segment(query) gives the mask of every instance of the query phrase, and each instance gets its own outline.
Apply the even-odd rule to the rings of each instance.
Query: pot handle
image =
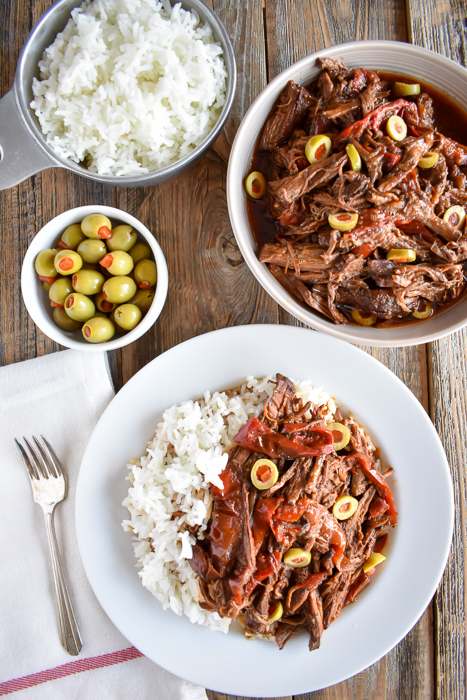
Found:
[[[8,189],[18,184],[30,176],[55,165],[54,161],[42,150],[26,125],[15,95],[15,91],[13,87],[0,101],[0,190]]]

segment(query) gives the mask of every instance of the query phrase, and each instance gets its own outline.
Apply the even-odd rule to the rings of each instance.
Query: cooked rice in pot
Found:
[[[161,169],[185,157],[205,139],[217,121],[225,101],[227,77],[222,48],[216,41],[209,25],[201,23],[196,13],[184,10],[179,3],[172,7],[168,0],[90,0],[74,10],[65,28],[45,51],[39,64],[40,80],[34,78],[32,87],[34,98],[30,105],[35,111],[48,144],[61,156],[83,164],[93,173],[119,176],[140,175]]]

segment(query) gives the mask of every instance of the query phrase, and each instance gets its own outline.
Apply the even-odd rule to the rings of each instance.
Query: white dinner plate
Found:
[[[104,412],[87,446],[80,472],[77,491],[76,522],[80,552],[90,583],[104,610],[126,638],[147,657],[174,674],[218,692],[251,697],[276,697],[310,692],[343,681],[380,659],[408,633],[430,602],[442,575],[450,548],[453,525],[453,494],[449,468],[440,440],[425,411],[406,386],[378,361],[350,344],[307,329],[278,325],[250,325],[215,331],[180,344],[150,362],[125,385]],[[137,572],[130,535],[122,530],[121,521],[129,516],[121,504],[128,488],[126,462],[142,454],[165,408],[182,400],[199,398],[204,392],[236,386],[248,375],[262,376],[278,372],[297,379],[309,379],[316,385],[324,388],[368,429],[386,464],[396,469],[391,485],[400,519],[388,546],[388,557],[357,602],[345,608],[335,623],[324,633],[320,649],[309,653],[306,633],[293,638],[281,652],[273,642],[245,639],[237,628],[225,635],[191,623],[163,607],[142,585]]]

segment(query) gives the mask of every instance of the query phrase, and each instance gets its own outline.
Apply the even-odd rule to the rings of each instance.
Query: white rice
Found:
[[[209,483],[223,488],[219,476],[227,464],[229,450],[233,444],[232,439],[247,420],[261,412],[264,399],[271,395],[275,383],[270,376],[258,380],[249,376],[238,391],[206,393],[202,400],[188,401],[166,409],[144,456],[128,465],[131,485],[123,504],[130,511],[130,519],[122,522],[125,530],[134,533],[133,546],[142,583],[162,604],[164,609],[170,608],[178,615],[185,614],[191,622],[209,626],[213,630],[228,631],[230,620],[221,618],[218,614],[205,611],[198,605],[199,595],[197,579],[187,560],[191,558],[195,538],[187,531],[186,526],[199,526],[198,535],[205,530],[210,516],[212,500],[209,490]],[[328,406],[330,416],[336,409],[334,402],[326,392],[312,387],[310,382],[296,383],[305,400],[320,406]]]
[[[34,78],[32,87],[34,99],[31,103],[47,141],[57,153],[78,163],[84,163],[90,171],[101,174],[123,176],[144,174],[165,167],[187,155],[206,138],[217,121],[225,101],[227,74],[221,47],[215,40],[209,25],[201,23],[196,13],[183,10],[179,3],[172,7],[168,0],[89,0],[73,11],[65,28],[45,51],[39,64],[40,80]]]

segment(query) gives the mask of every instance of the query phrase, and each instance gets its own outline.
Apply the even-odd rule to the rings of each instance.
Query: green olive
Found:
[[[83,336],[88,342],[97,343],[105,342],[111,339],[115,333],[115,326],[109,318],[105,317],[94,316],[83,324],[82,331]]]
[[[398,249],[390,249],[386,254],[386,259],[390,260],[396,263],[409,263],[415,261],[416,257],[416,252],[412,249],[407,249],[402,248]]]
[[[361,311],[357,308],[352,308],[351,313],[352,319],[358,324],[364,326],[370,326],[375,324],[377,320],[376,316],[368,312]]]
[[[268,622],[271,623],[278,621],[282,617],[283,613],[283,606],[281,601],[274,601],[269,605],[268,614]]]
[[[328,223],[332,228],[341,232],[346,232],[352,230],[357,225],[359,216],[358,217],[358,213],[342,212],[341,213],[331,214],[328,217]]]
[[[45,249],[38,254],[35,260],[35,269],[38,275],[42,277],[55,277],[57,274],[57,270],[55,269],[54,262],[55,257],[58,252],[58,249]]]
[[[414,84],[410,84],[402,82],[394,82],[394,94],[398,97],[402,97],[415,95],[420,94],[420,85],[416,83]]]
[[[69,293],[70,294],[73,290],[70,277],[60,277],[54,281],[50,288],[49,293],[49,298],[52,306],[60,305],[62,308]]]
[[[119,225],[112,229],[111,236],[107,241],[107,248],[111,251],[119,250],[128,252],[135,244],[137,240],[137,234],[131,226],[124,224],[123,225]]]
[[[105,279],[102,273],[87,269],[85,270],[82,269],[72,276],[72,283],[74,291],[78,292],[85,295],[92,295],[100,292],[104,283]]]
[[[418,163],[418,167],[425,169],[429,169],[435,166],[439,159],[439,153],[435,151],[427,151],[424,156],[419,159]]]
[[[386,130],[389,136],[395,140],[400,141],[404,139],[407,135],[407,126],[405,122],[401,117],[397,115],[392,115],[386,123]]]
[[[80,328],[82,324],[78,321],[72,319],[65,311],[63,307],[55,307],[53,311],[53,319],[56,325],[63,330],[67,331],[72,332]]]
[[[98,239],[96,238],[109,239],[111,236],[112,225],[108,217],[101,214],[92,214],[85,217],[81,223],[81,229],[84,235],[89,238]]]
[[[95,306],[92,300],[88,297],[82,294],[73,292],[66,298],[64,308],[69,317],[77,321],[86,321],[94,315],[95,311]]]
[[[245,188],[248,195],[254,199],[261,199],[264,195],[266,191],[267,184],[265,179],[263,175],[258,171],[252,171],[247,177],[245,181]]]
[[[427,318],[432,315],[433,309],[433,305],[424,300],[420,300],[419,304],[419,308],[412,313],[412,316],[418,319],[423,319]]]
[[[270,459],[262,458],[263,459],[256,460],[251,470],[251,480],[253,484],[257,489],[262,490],[268,489],[276,483],[278,478],[278,471],[274,462]]]
[[[103,293],[99,292],[94,298],[94,302],[98,310],[105,313],[111,313],[116,307],[116,305],[106,300]],[[132,302],[133,304],[133,299]]]
[[[360,172],[362,165],[361,158],[357,150],[353,144],[348,144],[346,147],[346,151],[353,171]]]
[[[134,270],[134,278],[139,288],[144,289],[149,289],[155,285],[157,280],[157,268],[154,261],[147,259],[142,259],[136,266]]]
[[[373,569],[378,565],[383,562],[386,558],[382,553],[373,552],[372,553],[367,560],[363,566],[363,572],[371,574]]]
[[[107,254],[107,247],[103,240],[87,239],[79,244],[77,251],[81,256],[84,262],[92,264],[99,263],[102,258]]]
[[[454,205],[447,209],[443,216],[443,220],[448,223],[455,228],[460,230],[463,228],[466,218],[466,212],[464,208],[458,205]]]
[[[82,232],[80,224],[76,223],[69,226],[64,231],[58,244],[60,248],[72,250],[76,250],[81,241],[85,240],[85,236]]]
[[[142,312],[139,307],[131,303],[127,303],[116,307],[114,314],[114,320],[119,326],[125,330],[132,330],[140,321],[142,317]]]
[[[83,262],[82,258],[76,251],[68,250],[63,250],[58,252],[54,259],[54,263],[56,271],[64,275],[73,274],[81,269]]]
[[[131,304],[138,306],[142,311],[143,315],[147,313],[154,299],[155,294],[153,290],[138,289],[135,295],[131,300]]]
[[[108,272],[113,275],[128,275],[132,270],[134,266],[133,260],[129,254],[122,250],[116,250],[109,253],[100,261],[100,265],[108,270]]]
[[[116,334],[120,336],[126,335],[128,332],[127,330],[123,328],[116,322],[115,315],[116,310],[118,307],[116,306],[114,310],[112,312],[109,317],[112,322],[113,322],[115,326]]]
[[[151,254],[151,250],[150,246],[146,243],[142,242],[138,242],[130,249],[130,254],[133,259],[135,265],[142,260],[146,258],[150,258]]]
[[[321,134],[317,134],[309,138],[305,147],[305,154],[310,164],[312,164],[325,159],[329,156],[332,146],[332,142],[329,136]]]
[[[301,568],[307,566],[311,560],[311,553],[299,548],[289,548],[285,553],[283,557],[284,563],[289,565],[295,568]]]
[[[131,278],[127,276],[117,276],[109,278],[104,284],[102,291],[105,299],[111,303],[120,304],[130,301],[135,294],[137,289],[135,281]]]
[[[347,495],[346,496],[342,496],[337,499],[333,507],[333,513],[334,517],[338,520],[346,520],[350,518],[356,511],[359,504],[358,500],[351,496]]]
[[[44,291],[46,291],[48,293],[51,287],[51,283],[47,281],[44,281],[42,286],[43,286]]]
[[[331,423],[325,426],[329,430],[332,432],[333,436],[334,446],[334,450],[337,451],[343,449],[348,443],[350,439],[350,432],[348,428],[344,425],[336,422],[337,423]]]

